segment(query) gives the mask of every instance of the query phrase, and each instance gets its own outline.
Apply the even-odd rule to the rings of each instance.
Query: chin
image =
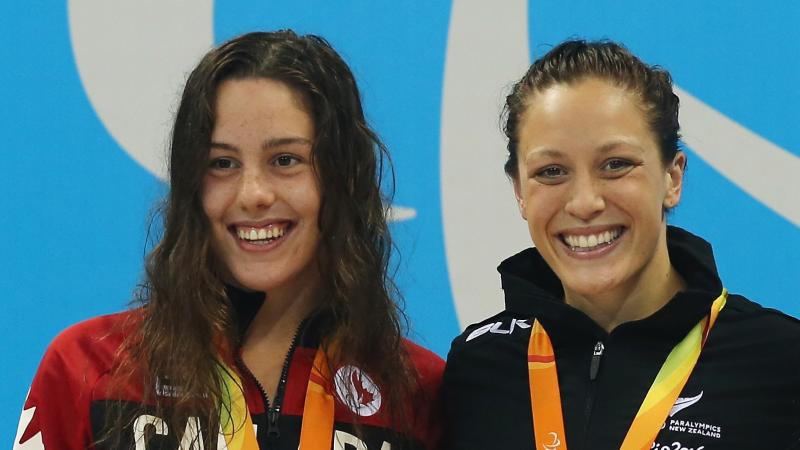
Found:
[[[232,284],[241,289],[246,291],[261,292],[266,292],[274,287],[277,283],[271,278],[267,279],[263,276],[253,276],[259,271],[253,270],[242,273],[235,273],[231,274]]]
[[[613,292],[619,288],[620,283],[616,280],[598,273],[593,276],[581,277],[582,279],[566,281],[563,284],[565,291],[586,298],[601,297]]]

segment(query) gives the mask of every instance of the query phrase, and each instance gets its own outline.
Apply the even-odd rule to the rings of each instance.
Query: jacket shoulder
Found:
[[[443,430],[442,426],[443,414],[441,400],[441,393],[445,363],[443,359],[433,352],[405,338],[403,343],[408,356],[416,371],[418,386],[416,391],[413,395],[412,402],[413,417],[408,418],[414,424],[411,428],[416,439],[420,441],[426,449],[435,449],[440,448]]]
[[[20,426],[21,433],[17,445],[40,439],[45,448],[82,449],[92,440],[89,420],[89,409],[97,380],[110,371],[127,327],[134,316],[132,311],[93,318],[68,327],[56,336],[47,349],[37,370],[26,400]]]
[[[129,311],[96,317],[75,324],[65,329],[56,336],[46,350],[37,373],[37,377],[55,371],[63,377],[70,376],[79,377],[82,384],[89,384],[112,368],[118,349],[132,325],[135,314]]]
[[[784,366],[787,360],[795,361],[800,360],[800,320],[782,312],[776,309],[765,307],[740,295],[731,294],[728,298],[727,302],[718,319],[719,334],[716,339],[720,346],[729,341],[730,348],[749,355],[748,360],[752,359],[760,361],[765,365],[783,367],[782,373],[795,373],[795,380],[800,381],[800,367],[792,366],[788,367]]]
[[[406,351],[410,358],[410,360],[419,374],[424,378],[429,379],[440,380],[445,364],[444,360],[432,351],[408,339],[404,339],[404,346]]]
[[[479,322],[474,323],[466,327],[466,329],[452,341],[450,351],[448,355],[448,362],[459,354],[465,347],[472,347],[490,345],[500,340],[505,340],[512,335],[514,336],[519,335],[522,330],[529,329],[531,325],[531,319],[515,315],[507,311],[503,311]]]
[[[498,448],[500,442],[506,443],[508,448],[530,448],[530,444],[515,438],[521,433],[526,433],[529,441],[532,431],[527,424],[531,424],[529,403],[516,401],[528,395],[527,376],[527,346],[532,326],[532,318],[518,316],[508,310],[466,327],[465,331],[453,340],[448,356],[444,379],[443,396],[445,405],[448,448]],[[497,436],[502,436],[501,441],[497,441]],[[488,435],[486,430],[493,430]]]
[[[729,295],[724,311],[731,319],[743,324],[764,329],[771,334],[778,334],[786,338],[793,338],[800,341],[800,320],[774,308],[765,307],[756,302],[737,294]]]
[[[110,351],[114,352],[132,326],[136,314],[132,311],[118,313],[94,317],[72,325],[60,332],[53,340],[48,348],[47,353],[63,354],[67,352],[72,360],[76,355],[89,354],[97,356]]]
[[[436,404],[442,386],[445,363],[443,359],[433,352],[409,340],[404,340],[404,346],[410,361],[416,373],[418,386],[418,390],[417,394]]]

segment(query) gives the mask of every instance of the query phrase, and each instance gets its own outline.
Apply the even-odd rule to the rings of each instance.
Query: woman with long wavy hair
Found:
[[[36,408],[18,446],[32,445],[39,438],[46,449],[121,448],[241,449],[416,448],[436,448],[439,431],[434,422],[443,362],[438,357],[403,338],[404,315],[397,305],[395,287],[387,274],[391,244],[380,186],[387,156],[385,147],[366,123],[356,82],[347,65],[322,37],[281,32],[244,34],[208,52],[188,78],[175,120],[170,151],[170,192],[163,208],[164,234],[146,261],[146,280],[139,296],[141,304],[127,312],[92,319],[67,329],[52,342],[36,375],[24,409]]]

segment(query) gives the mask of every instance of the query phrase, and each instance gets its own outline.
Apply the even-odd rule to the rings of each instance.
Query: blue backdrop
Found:
[[[792,2],[694,2],[585,1],[557,2],[512,0],[484,15],[476,2],[387,2],[314,0],[283,2],[203,0],[209,12],[206,25],[152,29],[148,22],[124,24],[139,16],[123,14],[112,24],[164,42],[198,33],[197,42],[218,43],[245,31],[289,27],[326,36],[351,64],[363,90],[368,117],[391,149],[397,174],[396,206],[406,214],[393,225],[400,251],[398,279],[412,323],[412,336],[444,356],[450,340],[467,324],[501,307],[501,294],[492,269],[508,249],[525,246],[526,225],[512,212],[512,193],[502,180],[503,143],[496,118],[500,95],[492,97],[490,116],[475,109],[476,129],[488,129],[488,148],[454,148],[457,139],[471,140],[473,129],[446,115],[463,102],[466,122],[478,101],[469,98],[469,90],[445,85],[452,79],[487,80],[499,90],[521,74],[527,63],[566,37],[607,38],[622,41],[646,61],[667,67],[686,96],[686,109],[695,120],[687,129],[689,169],[684,199],[670,220],[705,237],[715,246],[719,267],[727,288],[797,316],[800,312],[792,290],[800,275],[800,188],[800,135],[796,131],[800,73],[800,6]],[[135,97],[117,77],[103,78],[104,61],[113,66],[114,54],[132,42],[124,32],[108,35],[109,49],[83,48],[90,27],[112,20],[106,13],[91,13],[92,2],[0,2],[0,101],[0,123],[4,143],[0,230],[3,236],[0,284],[6,311],[0,318],[0,340],[6,369],[0,377],[0,442],[10,442],[30,380],[46,346],[59,330],[76,321],[125,308],[142,273],[150,211],[166,189],[157,170],[140,161],[142,153],[163,153],[163,148],[142,149],[123,119],[131,114],[146,123],[150,116],[125,99]],[[447,200],[477,189],[472,170],[493,174],[501,190],[488,200],[465,204]],[[143,16],[176,13],[157,1],[129,2],[127,8],[148,9]],[[511,17],[524,33],[512,42],[498,42],[507,26],[501,17]],[[502,254],[482,253],[482,242],[503,241]],[[456,238],[449,221],[467,229],[473,241]],[[478,299],[465,295],[477,281],[488,294]],[[492,72],[507,55],[510,62],[506,77]],[[509,218],[482,213],[496,207],[494,197]],[[132,65],[142,73],[158,72],[160,66]],[[500,228],[512,225],[519,233],[508,238]],[[187,71],[200,53],[195,49],[185,65]],[[464,265],[474,258],[483,266]],[[463,42],[490,44],[464,47]],[[172,99],[179,88],[167,92]]]

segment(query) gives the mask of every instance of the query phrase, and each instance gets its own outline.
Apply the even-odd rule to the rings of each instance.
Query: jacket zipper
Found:
[[[605,348],[602,341],[598,341],[595,346],[593,352],[590,364],[590,381],[595,381],[599,370],[601,360]]]
[[[286,384],[288,380],[288,373],[293,355],[298,343],[300,332],[304,326],[307,320],[303,320],[298,326],[293,337],[288,351],[285,357],[275,397],[271,406],[267,393],[263,386],[240,357],[237,360],[244,373],[255,383],[259,390],[265,405],[267,416],[267,430],[266,434],[268,442],[274,442],[278,440],[280,436],[280,431],[278,423],[280,415]]]
[[[591,356],[589,372],[589,386],[586,398],[584,413],[584,422],[585,426],[584,431],[584,446],[581,448],[587,448],[586,443],[588,436],[591,415],[596,393],[596,379],[599,371],[602,358],[604,353],[605,347],[602,341],[598,341],[595,345]]]

